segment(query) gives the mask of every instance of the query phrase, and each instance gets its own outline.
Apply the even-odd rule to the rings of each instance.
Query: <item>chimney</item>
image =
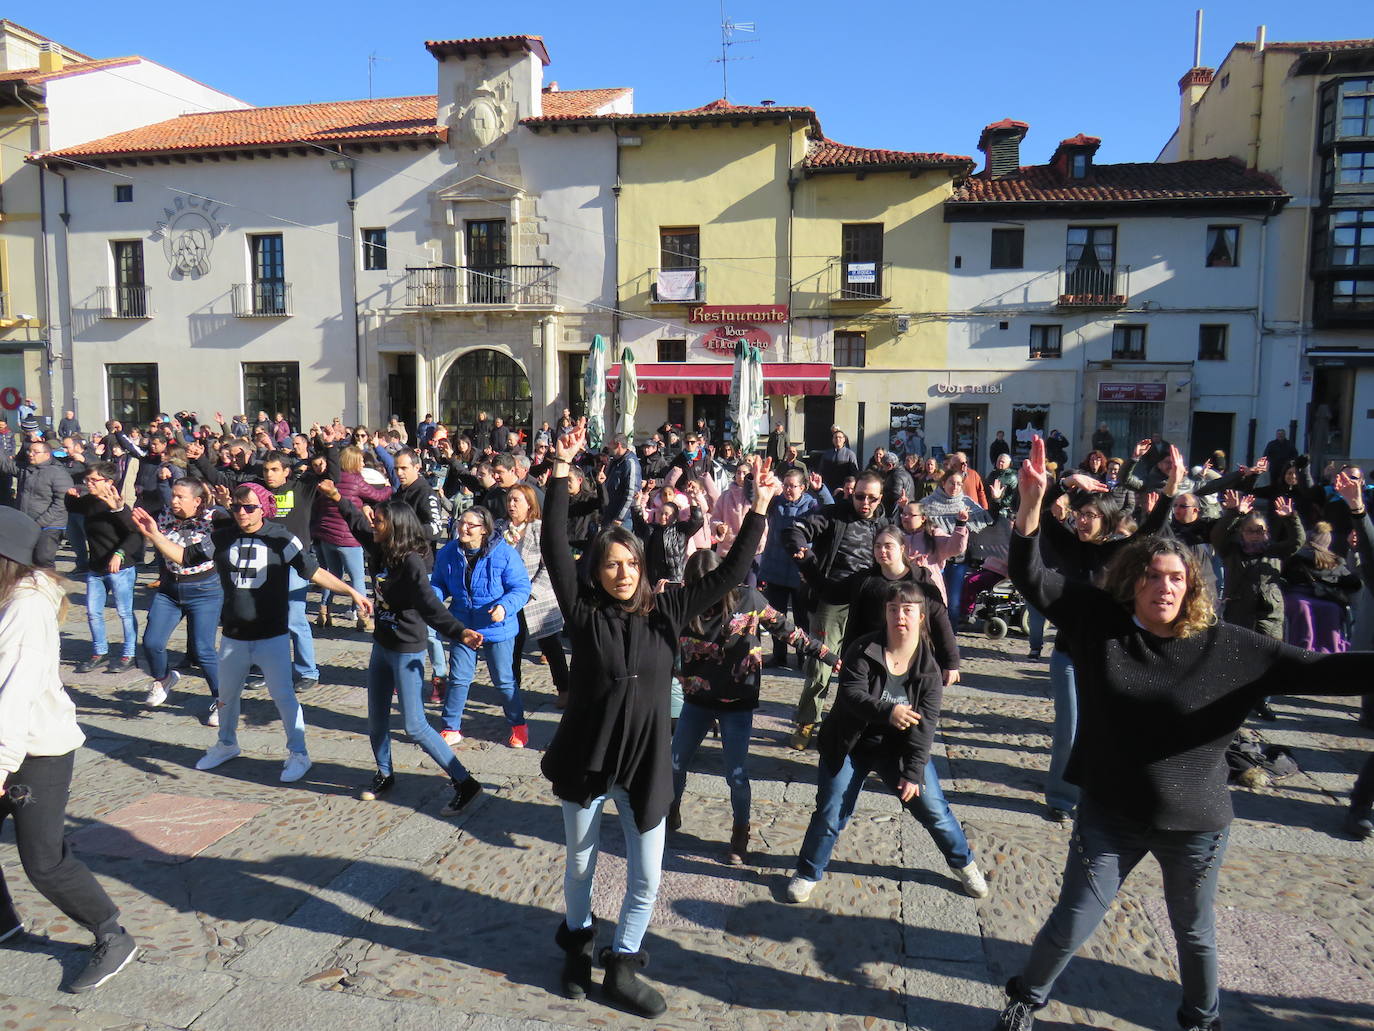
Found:
[[[1019,146],[1030,128],[1027,123],[1006,118],[988,125],[983,129],[978,142],[978,149],[986,153],[987,163],[984,171],[990,178],[1001,178],[1017,173],[1020,168]]]
[[[64,57],[57,44],[50,41],[46,41],[39,44],[39,71],[44,74],[62,71],[65,65]]]
[[[1101,143],[1101,138],[1079,134],[1073,137],[1061,141],[1051,159],[1051,166],[1062,179],[1083,181],[1089,179],[1092,173],[1092,160]]]
[[[559,91],[559,85],[557,80],[552,80],[543,87],[543,92],[548,93],[555,93]]]

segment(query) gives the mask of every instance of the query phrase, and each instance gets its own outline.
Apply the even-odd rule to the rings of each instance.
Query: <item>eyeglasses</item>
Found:
[[[231,511],[235,512],[250,513],[256,512],[260,510],[261,506],[257,504],[245,503],[234,503],[229,506]]]
[[[460,532],[484,531],[485,525],[481,523],[465,522],[460,522],[458,527]]]
[[[1188,510],[1195,509],[1199,506],[1193,504],[1183,503],[1179,503],[1172,506],[1176,510]]]

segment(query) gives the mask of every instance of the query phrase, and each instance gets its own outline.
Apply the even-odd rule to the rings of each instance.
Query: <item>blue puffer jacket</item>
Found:
[[[759,558],[758,579],[766,583],[795,589],[801,585],[800,573],[796,562],[784,541],[784,532],[795,522],[823,505],[833,503],[829,491],[822,486],[823,500],[809,492],[805,493],[795,502],[789,502],[780,495],[773,500],[768,510],[768,537],[764,550]]]
[[[487,642],[498,642],[513,639],[519,631],[518,614],[530,597],[530,581],[523,561],[517,551],[501,539],[491,541],[478,553],[471,555],[455,540],[444,546],[436,556],[431,582],[441,597],[450,599],[449,612],[467,627],[481,633]],[[498,604],[504,608],[504,619],[498,623],[492,622],[490,610]]]

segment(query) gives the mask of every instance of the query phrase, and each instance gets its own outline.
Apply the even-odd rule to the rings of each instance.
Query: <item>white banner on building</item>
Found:
[[[661,301],[693,301],[697,299],[697,283],[698,269],[659,269],[657,283],[657,299]]]

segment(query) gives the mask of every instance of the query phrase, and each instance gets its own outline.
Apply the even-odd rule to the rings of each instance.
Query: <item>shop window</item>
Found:
[[[300,427],[300,407],[299,362],[260,363],[244,362],[242,366],[244,410],[251,420],[258,411],[264,411],[272,418],[279,412],[284,413],[292,426]]]
[[[1037,435],[1043,438],[1047,434],[1050,411],[1049,404],[1023,404],[1013,404],[1011,420],[1011,442],[1013,458],[1020,460],[1029,456],[1031,439]]]
[[[110,364],[106,366],[107,390],[107,410],[110,418],[118,420],[126,424],[146,424],[159,413],[159,397],[158,366],[153,363],[135,364]]]

